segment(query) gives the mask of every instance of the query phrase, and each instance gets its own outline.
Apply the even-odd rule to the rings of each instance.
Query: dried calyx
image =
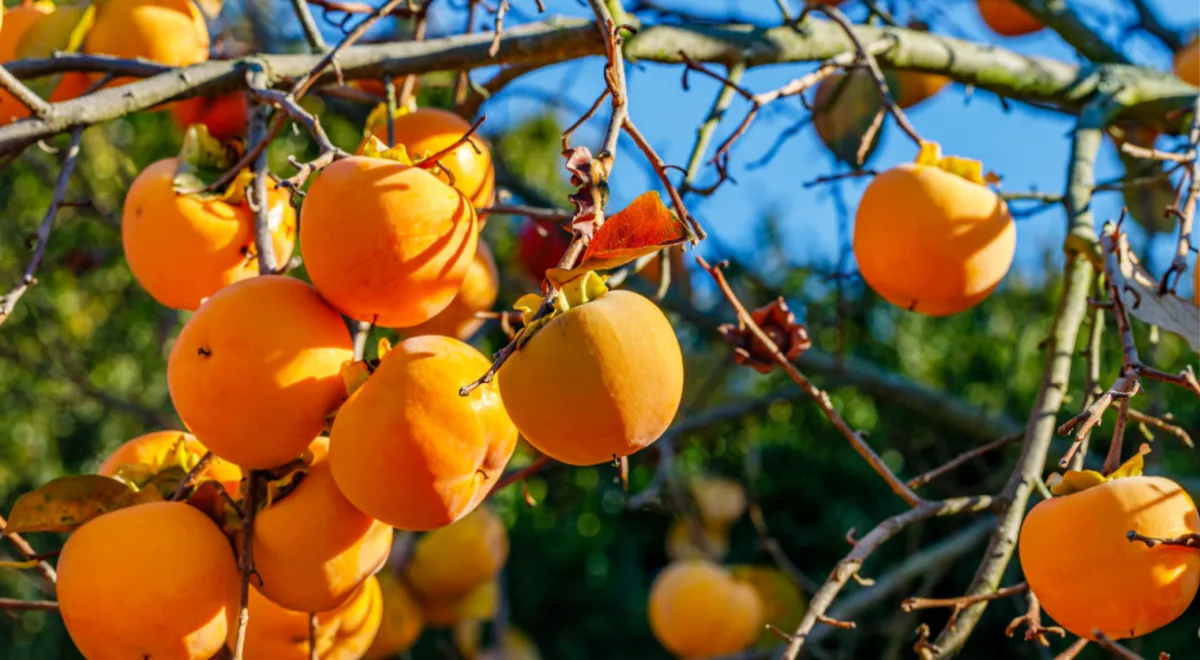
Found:
[[[812,346],[805,327],[797,322],[795,317],[781,296],[771,303],[759,308],[751,313],[751,317],[788,361],[793,361]],[[774,354],[754,333],[742,325],[724,324],[717,329],[733,345],[735,361],[739,364],[745,364],[762,373],[769,373],[776,365]]]
[[[1142,476],[1144,469],[1144,455],[1150,453],[1150,448],[1148,444],[1143,443],[1136,454],[1109,475],[1105,475],[1099,472],[1091,470],[1070,470],[1060,475],[1056,473],[1051,475],[1047,480],[1047,484],[1054,495],[1061,496],[1080,492],[1120,478]]]
[[[982,163],[976,160],[952,156],[943,156],[940,145],[935,142],[926,141],[922,143],[915,163],[922,166],[935,167],[954,175],[980,185],[996,184],[1000,179],[992,172],[984,173]]]

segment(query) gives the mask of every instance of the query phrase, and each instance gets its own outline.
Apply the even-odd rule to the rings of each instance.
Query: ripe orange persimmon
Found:
[[[870,73],[861,69],[856,69],[847,74],[836,74],[828,76],[819,83],[813,102],[813,125],[819,138],[838,160],[852,167],[860,167],[870,158],[878,144],[883,128],[877,130],[865,151],[860,155],[863,140],[883,105],[882,98],[875,82]]]
[[[195,310],[203,300],[229,284],[258,274],[258,262],[255,257],[254,214],[247,203],[231,204],[220,199],[206,200],[175,193],[173,180],[180,161],[171,157],[154,163],[141,172],[132,185],[125,199],[122,222],[122,242],[127,262],[136,279],[160,303],[177,309]],[[296,215],[284,190],[268,189],[270,224],[276,257],[281,263],[290,258],[296,234]]]
[[[346,389],[340,374],[341,364],[353,357],[352,343],[344,322],[309,285],[293,278],[266,275],[239,281],[216,293],[191,317],[178,336],[168,361],[167,376],[171,398],[183,422],[214,454],[246,468],[263,469],[283,464],[299,456],[325,425],[325,418],[344,400]]]
[[[403,582],[385,568],[375,578],[379,583],[383,604],[382,623],[371,645],[364,656],[367,660],[385,660],[410,649],[417,642],[424,628],[424,622],[421,608]]]
[[[381,627],[384,606],[378,582],[372,576],[355,590],[343,604],[329,611],[317,613],[317,625],[315,638],[316,656],[320,660],[357,660],[363,657]],[[274,660],[309,660],[309,612],[288,610],[273,602],[252,587],[248,601],[248,622],[245,635],[244,657],[248,659],[259,658]],[[230,607],[231,616],[228,626],[227,647],[233,649],[236,643],[236,619],[238,608],[236,603]]]
[[[484,320],[475,317],[476,312],[491,310],[499,294],[499,274],[494,257],[485,242],[479,240],[476,255],[456,296],[444,310],[428,321],[408,330],[410,336],[434,334],[454,337],[465,340],[475,333],[483,324]]]
[[[407,581],[421,597],[445,600],[461,597],[496,576],[508,558],[509,546],[507,531],[499,518],[486,507],[480,507],[457,522],[430,532],[418,540],[406,570]]]
[[[124,443],[111,453],[98,468],[97,473],[104,476],[119,476],[140,484],[166,469],[177,468],[183,477],[209,450],[191,434],[181,431],[156,431],[139,436]],[[201,484],[187,501],[201,510],[212,515],[218,514],[223,509],[223,501],[215,487],[210,482],[218,482],[235,500],[240,497],[240,484],[243,474],[240,467],[223,459],[213,456],[195,478],[194,483]]]
[[[385,563],[391,548],[393,533],[391,527],[370,517],[356,509],[337,488],[328,461],[328,439],[321,436],[308,445],[314,457],[303,478],[293,491],[259,512],[254,531],[254,562],[262,581],[258,588],[265,596],[285,608],[305,612],[323,612],[338,606]]]
[[[494,619],[498,603],[499,593],[497,580],[489,580],[462,596],[456,598],[444,599],[421,597],[419,601],[426,626],[443,628],[469,625],[472,622],[489,621]]]
[[[1097,629],[1113,640],[1141,636],[1170,623],[1187,609],[1200,587],[1200,554],[1191,548],[1161,545],[1152,548],[1126,539],[1130,531],[1156,538],[1173,538],[1200,532],[1200,519],[1192,499],[1176,482],[1160,477],[1135,476],[1113,479],[1077,492],[1042,501],[1031,510],[1025,520],[1019,537],[1019,556],[1029,587],[1039,600],[1044,611],[1069,632],[1092,640]]]
[[[367,381],[352,394],[337,414],[331,431],[330,462],[338,487],[354,505],[363,512],[400,529],[423,531],[448,525],[474,510],[496,483],[515,448],[517,436],[494,383],[481,385],[466,396],[459,396],[459,387],[477,379],[491,364],[478,350],[456,339],[437,335],[409,338],[388,351]]]
[[[410,112],[406,110],[397,113],[393,120],[395,143],[404,146],[411,157],[416,160],[441,151],[462,138],[471,129],[471,124],[452,112],[435,108],[423,108]],[[488,144],[473,134],[468,143],[461,144],[451,153],[440,159],[440,164],[452,174],[453,185],[469,199],[473,205],[480,208],[489,206],[493,203],[495,184],[495,174]],[[385,122],[373,129],[373,134],[382,141],[387,142],[387,127]]]
[[[531,219],[521,231],[518,238],[517,249],[518,258],[526,273],[536,282],[541,283],[545,278],[546,271],[556,266],[570,245],[571,234],[556,227],[542,227]]]
[[[589,274],[559,295],[568,310],[555,315],[539,329],[502,365],[498,379],[505,406],[518,430],[532,446],[555,460],[574,465],[601,464],[633,453],[657,440],[672,422],[681,400],[683,384],[683,357],[673,329],[662,311],[647,298],[625,290],[607,291],[594,274]],[[536,309],[541,299],[535,301],[517,302]]]
[[[899,165],[876,176],[865,191],[857,211],[852,245],[861,274],[868,285],[887,301],[902,308],[934,316],[944,316],[967,309],[987,297],[1007,273],[1015,252],[1016,229],[1006,203],[984,184],[980,163],[953,158],[941,158],[934,143],[927,143],[916,163]]]
[[[37,20],[55,10],[54,3],[43,0],[38,2],[22,4],[7,10],[4,22],[0,29],[0,64],[17,58],[18,43],[23,34],[32,27]],[[0,126],[7,124],[16,119],[28,117],[30,112],[22,103],[5,91],[0,88]]]
[[[301,213],[300,241],[308,276],[328,302],[347,316],[386,327],[410,327],[426,321],[448,307],[463,283],[476,251],[478,219],[470,203],[457,191],[423,169],[390,160],[357,156],[340,160],[325,168],[316,178],[305,199]]]
[[[226,640],[229,597],[238,590],[239,576],[234,556],[222,531],[206,515],[183,503],[154,502],[108,512],[84,524],[69,537],[59,557],[57,591],[59,609],[71,638],[87,660],[125,660],[129,658],[165,658],[189,660],[206,660],[218,652]]]
[[[902,108],[907,109],[935,95],[951,81],[948,77],[939,75],[914,71],[889,71],[887,74],[890,90],[897,105]]]
[[[762,623],[763,607],[758,594],[751,586],[737,581],[726,570],[711,562],[700,560],[674,561],[658,575],[651,588],[649,599],[649,619],[652,632],[662,645],[678,657],[686,659],[699,659],[736,653],[746,648],[758,637]]]
[[[229,94],[214,98],[196,97],[172,104],[170,111],[177,125],[184,130],[191,124],[204,124],[208,129],[210,135],[219,140],[224,141],[245,135],[249,113],[249,104],[245,94]],[[268,186],[269,192],[277,189]]]
[[[1177,53],[1174,58],[1174,71],[1178,78],[1191,85],[1200,87],[1200,39],[1195,39]]]
[[[175,67],[183,67],[208,60],[210,43],[208,30],[202,14],[192,0],[106,0],[103,4],[98,4],[94,22],[84,41],[82,51],[88,54],[105,54],[127,59],[145,59]]]
[[[1041,30],[1044,26],[1038,21],[1036,17],[1011,0],[976,0],[981,19],[988,27],[999,35],[1011,37],[1026,35]]]

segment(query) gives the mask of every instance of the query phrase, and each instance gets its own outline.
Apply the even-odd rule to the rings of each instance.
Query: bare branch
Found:
[[[45,117],[51,110],[51,104],[42,99],[8,71],[4,65],[0,64],[0,89],[7,92],[28,109],[36,117]],[[8,121],[10,117],[0,117],[0,121]]]
[[[948,461],[942,465],[912,479],[907,482],[908,486],[913,489],[919,488],[936,478],[966,463],[995,450],[1022,439],[1025,435],[1021,433],[999,438],[989,443],[962,453]]]
[[[328,47],[325,43],[323,38],[310,10],[309,4],[308,0],[292,0],[293,7],[311,49],[315,53],[324,53]]]
[[[7,522],[4,517],[0,515],[0,535],[16,548],[25,560],[31,560],[39,555],[30,544],[18,533],[2,534],[7,526]],[[57,581],[57,572],[48,562],[42,560],[35,568],[37,572],[45,581],[42,590],[49,595],[54,595],[54,586]]]

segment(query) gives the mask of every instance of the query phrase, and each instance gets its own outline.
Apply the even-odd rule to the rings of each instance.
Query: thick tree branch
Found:
[[[1106,63],[1127,64],[1131,63],[1126,55],[1109,44],[1099,35],[1085,24],[1076,12],[1071,8],[1066,0],[1014,0],[1036,17],[1040,22],[1056,32],[1082,56],[1096,63]]]

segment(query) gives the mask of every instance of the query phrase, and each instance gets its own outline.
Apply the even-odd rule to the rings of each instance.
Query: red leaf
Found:
[[[658,193],[651,191],[641,195],[624,209],[608,217],[596,232],[584,253],[581,262],[575,270],[605,270],[612,269],[667,247],[682,244],[687,238],[686,228],[662,202]]]

